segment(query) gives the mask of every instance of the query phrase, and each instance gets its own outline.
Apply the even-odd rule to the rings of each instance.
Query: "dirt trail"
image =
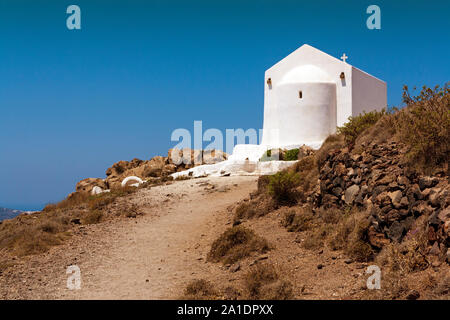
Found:
[[[79,228],[68,243],[54,248],[48,253],[31,257],[17,263],[13,270],[6,274],[0,275],[0,298],[51,299],[169,299],[179,297],[185,284],[196,277],[227,278],[227,273],[215,264],[205,263],[207,253],[211,243],[229,224],[230,215],[226,213],[227,207],[248,196],[256,187],[256,177],[222,177],[220,178],[205,178],[181,181],[168,185],[142,189],[125,200],[136,204],[146,214],[135,219],[121,219],[95,225]],[[66,267],[74,264],[80,268],[82,284],[80,290],[68,290],[66,286],[67,278]]]

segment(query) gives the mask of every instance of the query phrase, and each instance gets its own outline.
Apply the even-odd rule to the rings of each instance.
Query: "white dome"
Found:
[[[318,82],[322,83],[327,82],[333,82],[331,77],[322,69],[316,66],[307,64],[309,65],[303,65],[295,68],[285,74],[281,81],[282,84],[289,83],[297,83],[304,82],[309,83]]]

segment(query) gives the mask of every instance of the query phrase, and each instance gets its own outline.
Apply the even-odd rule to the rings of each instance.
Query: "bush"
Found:
[[[347,215],[344,215],[341,220],[337,225],[336,231],[330,238],[328,242],[330,248],[334,250],[343,249],[346,254],[357,261],[364,262],[369,261],[373,257],[374,251],[369,243],[367,234],[369,226],[370,225],[365,212],[352,212]]]
[[[311,229],[314,225],[314,217],[312,212],[300,208],[296,210],[290,209],[284,212],[281,224],[284,227],[290,232],[298,232],[305,231]]]
[[[415,167],[424,169],[439,166],[447,163],[450,156],[450,90],[446,85],[442,88],[436,86],[433,90],[424,86],[422,90],[418,96],[411,97],[408,91],[408,87],[404,86],[403,101],[408,105],[396,114],[395,128],[400,139],[404,143],[408,146],[407,160],[409,164]]]
[[[285,153],[284,158],[285,161],[293,161],[298,160],[299,149],[297,148],[289,150],[288,149]]]
[[[259,161],[271,161],[284,160],[283,157],[283,153],[281,149],[268,149],[263,155],[260,159]]]
[[[0,226],[0,249],[6,249],[11,250],[15,255],[22,256],[46,252],[52,246],[59,244],[70,235],[66,232],[70,228],[69,221],[65,216],[66,213],[62,212],[55,214],[55,212],[43,213],[26,216],[19,216],[13,219],[4,221]]]
[[[257,235],[251,230],[242,226],[235,226],[225,231],[219,238],[214,241],[208,254],[208,260],[215,262],[221,261],[225,264],[230,264],[250,255],[251,253],[255,252],[264,253],[270,250],[267,240]]]
[[[279,279],[279,275],[274,266],[270,264],[258,264],[245,275],[244,280],[245,287],[247,291],[249,300],[250,299],[284,300],[291,299],[293,295],[292,286],[290,282]]]
[[[193,300],[209,300],[216,299],[218,294],[211,283],[209,281],[202,279],[197,279],[190,282],[186,287],[184,291],[184,299]]]
[[[297,190],[302,201],[306,201],[306,196],[317,186],[317,182],[319,177],[319,171],[317,167],[315,155],[309,155],[299,160],[296,164],[289,168],[292,171],[297,172],[299,186],[298,184]]]
[[[274,160],[271,155],[271,150],[269,150],[271,149],[267,150],[259,160],[261,162],[267,161],[271,161]]]
[[[299,185],[300,181],[297,172],[281,171],[269,177],[268,191],[277,205],[291,205],[296,203],[298,194],[295,188]]]
[[[320,169],[324,164],[330,151],[344,147],[345,143],[343,135],[329,135],[322,145],[320,149],[316,152],[316,157],[315,155],[317,167]]]
[[[102,211],[96,210],[92,210],[94,211],[88,211],[90,212],[86,213],[83,219],[83,223],[86,224],[96,224],[100,222],[103,216],[103,215]]]
[[[354,117],[349,117],[349,121],[342,126],[337,128],[337,133],[343,135],[345,142],[349,145],[354,145],[355,142],[358,136],[364,131],[377,123],[380,118],[386,114],[385,110],[379,111],[375,110],[367,113],[365,111],[364,113]]]
[[[334,226],[333,226],[329,224],[325,224],[320,226],[319,226],[308,232],[308,233],[305,239],[302,243],[302,247],[306,249],[313,250],[320,248],[324,246],[325,239],[330,236],[334,230]]]

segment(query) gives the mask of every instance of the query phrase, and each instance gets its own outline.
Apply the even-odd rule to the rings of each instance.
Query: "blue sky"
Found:
[[[58,201],[74,190],[76,182],[87,177],[105,177],[104,171],[114,162],[135,158],[148,159],[155,155],[164,155],[175,143],[170,141],[171,132],[177,128],[193,129],[193,120],[203,120],[203,128],[261,128],[263,119],[264,71],[305,42],[339,58],[344,52],[350,57],[347,62],[388,82],[388,105],[399,105],[402,85],[417,86],[442,84],[449,81],[449,1],[232,1],[97,1],[93,0],[47,1],[0,0],[0,206],[22,209],[40,209],[45,203]],[[381,7],[381,30],[367,30],[365,9],[373,3]],[[66,9],[71,3],[81,7],[81,30],[67,30],[66,25]]]

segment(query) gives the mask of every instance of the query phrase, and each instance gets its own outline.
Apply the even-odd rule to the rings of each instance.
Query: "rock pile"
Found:
[[[77,183],[76,188],[77,192],[91,193],[96,186],[104,190],[121,187],[121,183],[126,177],[133,176],[146,180],[152,179],[158,179],[169,175],[176,172],[183,171],[198,165],[216,163],[227,159],[227,155],[219,150],[197,150],[185,149],[181,150],[175,149],[170,149],[167,157],[156,156],[149,160],[134,159],[130,161],[119,161],[106,170],[106,179],[94,178],[87,178]]]
[[[315,196],[315,203],[326,208],[337,206],[350,206],[354,205],[366,208],[371,214],[370,220],[369,239],[373,246],[380,247],[391,241],[400,241],[409,232],[413,232],[414,222],[419,216],[427,215],[429,227],[428,240],[436,244],[443,253],[450,245],[450,186],[445,172],[438,172],[433,176],[422,176],[415,173],[403,166],[402,161],[405,149],[395,141],[380,145],[372,144],[365,146],[362,152],[350,151],[346,148],[330,152],[327,156],[325,163],[320,170],[320,189]]]

